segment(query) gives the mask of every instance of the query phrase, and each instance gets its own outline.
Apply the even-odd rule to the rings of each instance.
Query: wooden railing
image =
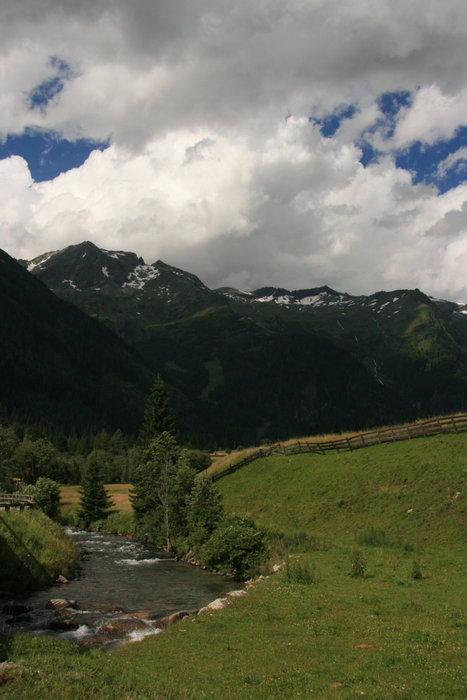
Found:
[[[8,510],[11,508],[17,508],[21,510],[25,508],[32,508],[34,505],[34,498],[32,495],[18,494],[0,494],[0,510]]]
[[[220,471],[211,475],[212,480],[216,481],[234,472],[255,460],[273,454],[279,454],[284,456],[302,453],[310,453],[322,455],[329,451],[351,451],[378,444],[393,442],[421,437],[426,437],[445,432],[462,432],[467,430],[467,413],[441,417],[404,425],[378,429],[353,435],[335,440],[321,441],[299,440],[291,444],[284,444],[278,443],[262,448]]]

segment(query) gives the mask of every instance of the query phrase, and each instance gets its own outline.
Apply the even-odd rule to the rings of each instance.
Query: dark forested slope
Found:
[[[105,428],[134,431],[139,428],[147,394],[154,376],[136,352],[110,330],[54,294],[40,281],[4,252],[0,250],[0,401],[6,414],[23,421],[41,425],[48,430],[55,429],[84,431]]]

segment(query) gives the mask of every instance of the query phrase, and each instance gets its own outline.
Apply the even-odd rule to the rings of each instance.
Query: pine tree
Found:
[[[78,517],[79,521],[84,527],[88,527],[92,522],[105,518],[109,513],[114,504],[104,487],[100,474],[99,467],[96,461],[90,459],[87,463],[81,483],[81,493],[80,508],[78,512]]]
[[[167,394],[164,383],[159,374],[153,385],[146,407],[143,425],[140,435],[140,440],[143,445],[148,445],[150,441],[158,436],[163,432],[167,432],[175,437],[175,425]]]

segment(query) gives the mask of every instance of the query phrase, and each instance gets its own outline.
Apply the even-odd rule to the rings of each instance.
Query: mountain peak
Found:
[[[120,251],[110,251],[101,249],[88,240],[78,244],[69,246],[61,250],[45,254],[34,259],[27,264],[27,269],[39,277],[50,287],[54,289],[70,287],[77,291],[92,289],[99,289],[110,284],[121,286],[127,281],[130,273],[138,266],[144,266],[144,259],[137,257],[135,253]]]
[[[205,289],[209,289],[201,281],[197,276],[192,273],[182,270],[176,267],[170,265],[166,263],[161,260],[158,260],[151,266],[156,269],[161,273],[165,273],[185,280],[196,286]]]

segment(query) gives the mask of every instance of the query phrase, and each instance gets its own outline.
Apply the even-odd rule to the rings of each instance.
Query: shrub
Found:
[[[419,580],[423,578],[421,568],[419,563],[415,560],[413,560],[411,574],[411,578],[415,580]]]
[[[360,551],[354,550],[351,554],[351,566],[350,575],[353,577],[364,577],[366,570],[366,563]]]
[[[188,462],[191,468],[196,472],[200,472],[206,470],[212,463],[212,458],[208,452],[195,449],[187,450],[187,456]]]
[[[59,485],[54,481],[46,477],[40,477],[37,481],[35,486],[34,493],[35,504],[49,517],[53,519],[57,519],[59,514],[60,496],[60,492]]]
[[[250,517],[233,514],[224,517],[203,548],[201,555],[203,563],[212,568],[216,568],[225,573],[232,573],[239,579],[243,580],[247,578],[252,568],[258,565],[265,552],[265,548],[262,534],[256,527],[254,522]]]
[[[286,567],[285,567],[287,582],[292,583],[309,585],[317,582],[317,576],[314,566],[310,567],[309,561],[301,561],[296,559],[291,561],[287,555],[286,562]]]
[[[186,517],[188,532],[188,537],[190,544],[196,548],[200,546],[206,541],[217,526],[223,514],[222,496],[217,486],[211,479],[204,477],[199,477],[195,483],[187,500]]]
[[[389,544],[387,536],[384,530],[372,526],[371,528],[359,534],[357,540],[360,545],[365,546],[383,546]]]

